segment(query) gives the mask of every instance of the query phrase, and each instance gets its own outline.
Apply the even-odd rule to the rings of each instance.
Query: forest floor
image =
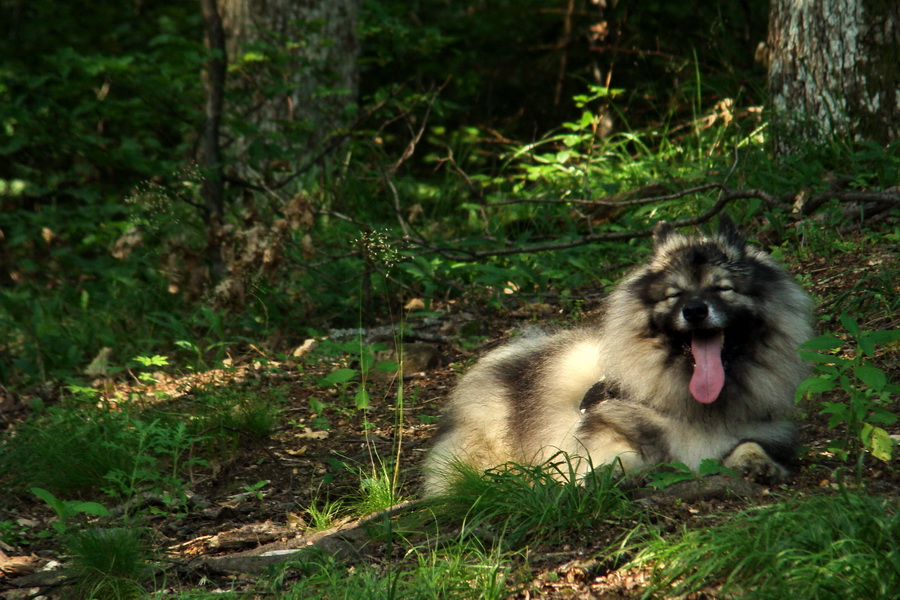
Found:
[[[356,410],[352,400],[313,382],[347,362],[289,360],[278,362],[249,355],[228,369],[160,377],[153,392],[165,391],[169,403],[190,402],[194,389],[247,385],[279,388],[285,396],[282,423],[270,438],[251,443],[191,471],[189,485],[191,499],[187,512],[153,511],[146,513],[165,562],[170,565],[166,586],[173,591],[195,589],[231,591],[252,590],[258,575],[244,572],[243,563],[215,562],[215,558],[242,557],[262,548],[294,548],[306,544],[348,553],[348,560],[381,563],[391,560],[391,549],[365,535],[354,535],[355,520],[338,516],[329,531],[314,531],[310,506],[321,507],[359,495],[360,475],[373,470],[373,456],[387,463],[399,456],[400,496],[406,500],[419,497],[421,478],[418,468],[435,434],[441,406],[463,369],[517,327],[538,322],[566,324],[594,318],[601,307],[599,295],[586,297],[574,315],[549,300],[500,312],[461,302],[430,308],[447,316],[449,335],[426,342],[435,350],[423,370],[405,375],[402,421],[397,416],[397,382],[389,377],[373,377],[368,385],[371,401],[368,411]],[[791,476],[774,488],[753,487],[745,494],[726,493],[722,487],[696,494],[651,493],[641,500],[664,532],[723,520],[735,511],[786,497],[834,493],[837,486],[834,474],[847,465],[826,451],[829,441],[845,433],[828,427],[827,418],[811,406],[803,406],[800,424],[802,450]],[[644,590],[649,574],[603,560],[602,552],[621,532],[616,526],[570,544],[522,549],[517,587],[509,590],[509,598],[639,598]],[[819,299],[839,298],[874,269],[885,271],[885,260],[899,273],[895,249],[874,254],[862,244],[857,255],[844,254],[840,261],[812,257],[791,265],[792,270],[806,275],[806,285]],[[896,496],[900,488],[900,471],[895,460],[888,464],[866,456],[860,473],[869,494]],[[53,515],[43,503],[19,503],[10,518],[28,519],[35,530],[48,526]],[[864,330],[889,329],[900,326],[900,316],[875,311],[855,316]],[[881,350],[875,362],[895,382],[900,371],[900,349],[893,347]],[[27,549],[43,561],[62,560],[61,552],[49,538]],[[14,577],[0,580],[0,591],[12,598],[26,598],[40,588],[11,584]],[[452,332],[474,325],[481,342],[463,347]],[[319,545],[319,540],[341,530],[340,546]],[[2,414],[7,424],[27,414]],[[694,597],[716,598],[715,588]],[[147,384],[133,384],[148,398]],[[119,383],[116,391],[127,393],[129,385]],[[408,323],[414,333],[420,325],[413,319]],[[22,549],[4,548],[10,557]]]

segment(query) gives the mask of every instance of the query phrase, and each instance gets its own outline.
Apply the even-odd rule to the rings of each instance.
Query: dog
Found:
[[[557,333],[532,332],[486,354],[459,382],[446,405],[436,442],[424,462],[426,496],[447,491],[460,464],[482,471],[510,463],[539,465],[565,455],[578,478],[603,464],[615,464],[626,473],[677,460],[696,470],[704,459],[718,459],[741,474],[759,481],[774,481],[789,474],[786,465],[796,453],[795,428],[792,418],[796,386],[808,375],[808,367],[797,353],[798,346],[812,337],[812,298],[767,252],[747,243],[726,214],[711,236],[685,236],[663,222],[654,229],[654,247],[650,261],[627,276],[607,297],[605,313],[599,323]]]

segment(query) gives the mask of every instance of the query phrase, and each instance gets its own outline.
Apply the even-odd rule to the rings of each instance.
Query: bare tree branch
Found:
[[[388,172],[392,174],[396,172],[403,163],[412,156],[427,127],[433,106],[439,95],[450,81],[449,76],[442,85],[431,93],[431,97],[427,105],[425,113],[423,117],[421,126],[417,132],[410,141],[400,158],[388,167]]]
[[[732,201],[743,199],[757,198],[770,205],[778,205],[779,199],[774,195],[761,189],[731,189],[723,183],[713,182],[670,194],[629,200],[615,201],[602,198],[597,200],[557,199],[523,199],[490,203],[488,207],[524,202],[569,203],[602,207],[623,207],[671,201],[714,189],[721,190],[718,199],[710,208],[696,216],[671,222],[674,227],[694,226],[708,221],[718,214]],[[593,233],[568,241],[500,248],[487,250],[470,250],[437,246],[428,242],[422,237],[404,239],[406,243],[435,253],[447,259],[465,262],[473,262],[492,257],[547,251],[563,250],[598,242],[613,241],[623,241],[652,236],[652,228],[638,231],[620,231]],[[878,192],[846,191],[828,191],[813,197],[810,202],[824,199],[819,205],[832,198],[842,202],[867,202],[900,204],[900,189],[891,189]]]

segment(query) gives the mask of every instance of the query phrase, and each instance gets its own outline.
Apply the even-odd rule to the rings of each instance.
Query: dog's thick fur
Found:
[[[564,453],[572,459],[580,476],[590,468],[618,461],[626,472],[662,462],[680,461],[695,469],[706,458],[723,459],[726,465],[757,479],[775,479],[786,474],[785,464],[795,452],[794,427],[791,418],[795,389],[808,370],[797,354],[797,346],[811,337],[811,300],[791,276],[766,253],[745,243],[726,216],[721,219],[718,232],[710,237],[687,237],[662,224],[656,229],[654,253],[649,263],[626,278],[610,295],[601,324],[553,334],[528,334],[486,355],[462,378],[447,405],[438,439],[426,461],[426,495],[441,493],[459,463],[483,470],[510,462],[540,464]]]

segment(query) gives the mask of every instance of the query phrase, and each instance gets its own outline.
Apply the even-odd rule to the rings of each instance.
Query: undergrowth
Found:
[[[834,600],[861,598],[884,600],[895,598],[900,590],[900,518],[895,501],[844,489],[840,495],[794,499],[786,502],[747,510],[716,527],[686,531],[674,539],[660,538],[643,549],[634,564],[653,567],[653,585],[647,596],[685,595],[715,586],[727,597],[763,599]]]

